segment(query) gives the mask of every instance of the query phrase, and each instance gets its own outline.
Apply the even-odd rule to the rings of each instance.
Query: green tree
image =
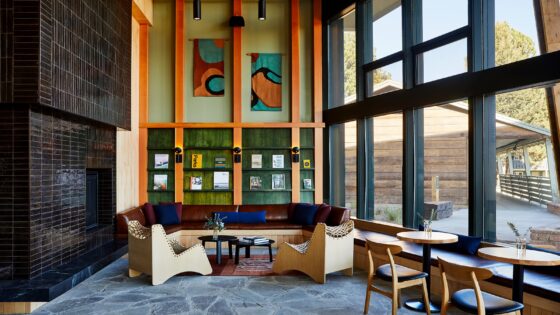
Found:
[[[344,33],[344,81],[345,97],[356,95],[356,65],[357,67],[356,58],[356,39],[355,32],[349,31]],[[374,71],[374,83],[378,83],[392,79],[391,74],[382,70],[378,69]]]
[[[496,111],[501,114],[520,120],[529,124],[549,129],[549,120],[545,90],[542,88],[531,88],[496,95]],[[511,27],[507,22],[497,22],[495,32],[495,56],[496,66],[507,64],[535,56],[537,52],[534,41],[528,36]],[[530,158],[534,163],[542,161],[546,156],[544,146],[531,147],[530,154]]]

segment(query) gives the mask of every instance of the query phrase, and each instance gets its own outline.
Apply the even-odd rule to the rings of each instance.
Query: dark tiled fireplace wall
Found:
[[[130,54],[131,1],[110,0],[1,0],[0,5],[0,112],[0,263],[0,278],[33,278],[55,266],[63,265],[112,239],[115,204],[116,127],[128,129],[130,125]],[[100,182],[103,197],[99,202],[99,227],[87,232],[85,226],[85,186],[87,169],[104,169]]]

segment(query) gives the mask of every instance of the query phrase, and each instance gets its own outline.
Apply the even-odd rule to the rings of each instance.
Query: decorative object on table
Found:
[[[285,189],[285,178],[284,174],[272,174],[272,189],[275,190],[281,190]]]
[[[261,190],[262,188],[262,180],[260,176],[250,176],[250,190]]]
[[[317,283],[326,283],[326,274],[341,270],[346,276],[352,276],[353,272],[354,258],[354,222],[350,220],[337,226],[328,226],[322,223],[317,224],[310,239],[302,244],[292,244],[285,242],[279,245],[277,255],[273,267],[273,272],[278,273],[294,270],[300,271],[308,275]],[[326,253],[335,253],[329,255]]]
[[[221,217],[219,213],[214,213],[212,217],[208,217],[207,216],[206,221],[203,228],[213,230],[213,238],[214,240],[218,239],[219,232],[223,231],[225,228],[225,223],[222,221],[228,217]]]
[[[185,272],[195,272],[204,275],[212,274],[212,268],[204,249],[199,243],[189,248],[185,247],[175,240],[167,237],[166,233],[160,224],[153,225],[149,228],[144,227],[138,221],[134,220],[128,223],[128,244],[129,252],[128,256],[129,272],[129,277],[135,277],[144,273],[151,276],[152,285],[157,285],[163,283],[174,275]],[[157,260],[152,259],[157,256]]]
[[[214,172],[214,186],[213,184],[214,189],[221,190],[225,190],[229,189],[229,172]]]
[[[201,154],[192,154],[191,157],[191,167],[194,169],[201,169],[203,164],[203,155]]]
[[[429,217],[428,218],[422,217],[419,213],[418,215],[422,221],[424,233],[425,231],[429,236],[432,232],[432,223],[435,217],[435,211],[436,210],[432,209]]]
[[[313,189],[312,184],[312,179],[303,179],[303,188],[309,190]]]
[[[224,157],[215,157],[214,162],[214,167],[217,168],[226,168],[226,158]]]
[[[527,241],[526,237],[529,232],[530,232],[531,228],[531,227],[528,228],[525,233],[521,235],[518,229],[514,223],[508,221],[507,224],[514,234],[516,238],[516,242],[515,244],[517,249],[519,253],[524,255],[526,253],[527,245]]]
[[[225,41],[222,39],[194,39],[194,50],[193,57],[194,77],[193,81],[194,87],[194,97],[224,96],[224,45]]]
[[[260,236],[250,236],[248,237],[243,237],[244,242],[245,241],[248,241],[253,243],[257,245],[260,244],[265,244],[269,243],[269,240],[267,238]]]
[[[307,169],[311,168],[311,160],[307,159],[305,160],[303,160],[303,168]]]
[[[157,169],[168,169],[169,161],[169,154],[155,154],[154,159],[154,168]]]
[[[252,154],[251,159],[251,167],[254,168],[262,168],[262,154]]]
[[[280,155],[282,154],[278,155],[272,155],[272,168],[284,168],[284,155]]]
[[[202,190],[202,177],[200,176],[192,176],[190,182],[190,190]]]
[[[158,191],[166,191],[168,186],[167,183],[168,179],[168,175],[166,174],[154,174],[154,183],[153,190]]]
[[[282,111],[282,55],[277,53],[251,53],[251,84],[251,111]]]

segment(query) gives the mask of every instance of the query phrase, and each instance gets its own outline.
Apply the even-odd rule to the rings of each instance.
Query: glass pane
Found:
[[[433,214],[433,229],[468,235],[468,135],[468,111],[469,105],[465,100],[440,106],[431,107],[424,109],[424,218],[429,218]]]
[[[495,231],[495,239],[499,242],[514,244],[516,240],[516,234],[507,222],[514,224],[521,236],[526,238],[529,245],[553,250],[560,251],[560,243],[557,236],[560,229],[560,213],[554,210],[560,202],[558,194],[558,185],[556,175],[556,168],[551,138],[549,117],[547,107],[547,100],[544,88],[532,88],[496,95],[496,158],[497,168],[496,173],[496,220],[485,227],[487,231]]]
[[[403,115],[399,113],[386,115],[373,118],[373,137],[374,147],[373,157],[374,179],[374,220],[387,222],[402,225],[402,172],[403,154],[402,150],[403,142]]]
[[[516,0],[513,6],[511,0],[495,0],[495,19],[496,23],[495,36],[495,60],[496,66],[502,65],[529,58],[540,54],[538,37],[533,0]]]
[[[329,84],[330,92],[329,107],[335,107],[350,103],[355,102],[356,98],[356,41],[355,18],[355,13],[352,12],[342,18],[332,22],[329,26],[329,50],[331,58],[331,62],[329,65]]]
[[[330,149],[331,185],[331,201],[333,205],[346,207],[350,209],[352,216],[356,216],[356,208],[357,192],[356,187],[357,183],[356,174],[356,158],[357,154],[356,141],[356,121],[343,124],[333,125],[330,128],[330,136],[332,145]]]
[[[468,23],[468,0],[422,0],[422,16],[423,42],[454,30],[467,25]]]
[[[419,55],[419,61],[423,60],[423,81],[421,75],[419,74],[418,82],[420,83],[433,81],[439,79],[466,72],[467,70],[467,39],[463,39],[441,47],[440,47]]]
[[[379,68],[369,72],[367,78],[370,83],[372,82],[374,84],[369,84],[370,87],[368,92],[368,96],[372,96],[382,94],[393,91],[402,89],[403,85],[402,74],[402,63],[401,61]]]
[[[379,59],[402,50],[402,19],[401,0],[388,0],[386,1],[373,1],[372,9],[373,11],[373,60]]]

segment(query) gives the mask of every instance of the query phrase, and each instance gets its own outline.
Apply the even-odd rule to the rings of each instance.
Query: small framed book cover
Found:
[[[169,154],[155,154],[154,159],[154,168],[157,169],[168,169],[169,161]]]
[[[262,168],[262,154],[252,154],[251,157],[251,168]]]
[[[215,157],[214,162],[214,167],[217,168],[226,168],[226,158],[224,157]]]
[[[168,175],[166,174],[154,174],[154,178],[153,179],[154,185],[153,190],[156,191],[166,191],[168,186],[167,184],[168,180]]]
[[[229,172],[214,172],[214,186],[213,184],[214,189],[219,190],[225,190],[229,189]]]
[[[272,168],[284,168],[284,155],[272,155]]]
[[[285,175],[283,174],[272,174],[272,189],[275,190],[284,190],[285,188]]]
[[[262,180],[260,176],[250,176],[250,190],[261,190],[262,188]]]
[[[303,189],[309,190],[313,189],[312,184],[312,179],[303,179]]]
[[[202,163],[203,159],[203,155],[201,154],[192,154],[191,159],[192,157],[191,166],[194,169],[201,169],[203,164]]]
[[[303,168],[306,169],[312,168],[311,167],[311,160],[307,159],[305,160],[303,160]]]
[[[190,190],[202,190],[202,177],[200,176],[192,176],[190,182]]]

